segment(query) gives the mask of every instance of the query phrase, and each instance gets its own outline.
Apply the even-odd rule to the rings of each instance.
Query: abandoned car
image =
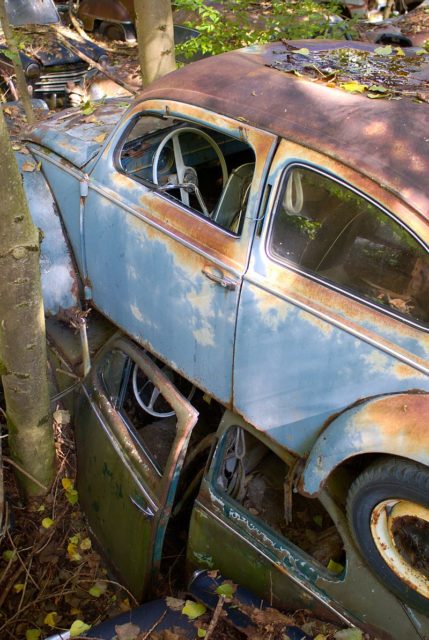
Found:
[[[62,41],[52,26],[59,22],[59,16],[53,0],[6,0],[5,4],[9,20],[15,30],[20,46],[20,56],[30,92],[33,98],[46,100],[51,108],[62,105],[66,102],[68,85],[82,85],[90,69],[89,63],[83,60],[67,46],[66,42],[100,64],[108,63],[108,55],[103,48],[89,41],[83,41],[74,33],[61,27],[64,37]],[[7,100],[19,100],[14,79],[14,68],[2,33],[0,30],[0,83]]]
[[[26,138],[36,171],[28,171],[29,156],[17,152],[33,218],[43,230],[42,275],[57,399],[68,402],[75,416],[79,494],[93,531],[120,577],[138,598],[146,596],[159,571],[164,549],[175,543],[190,517],[187,545],[187,571],[211,567],[283,608],[307,608],[324,617],[370,629],[380,638],[419,639],[429,634],[429,376],[429,230],[428,57],[411,50],[378,54],[370,44],[307,41],[256,46],[193,63],[151,85],[130,107],[122,101],[105,102],[90,116],[74,111],[39,122]],[[64,320],[77,309],[83,348]]]

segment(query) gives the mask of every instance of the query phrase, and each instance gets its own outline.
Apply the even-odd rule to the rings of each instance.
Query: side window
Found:
[[[128,175],[155,188],[236,235],[240,233],[246,207],[255,164],[255,154],[249,145],[239,140],[203,126],[168,117],[161,117],[150,115],[143,115],[135,121],[120,149],[118,157],[119,168]]]
[[[300,167],[291,170],[286,174],[281,196],[274,220],[270,240],[270,250],[276,257],[289,262],[345,288],[361,296],[418,321],[429,323],[429,254],[408,231],[381,210],[343,185],[314,171]]]
[[[124,422],[136,444],[140,446],[159,474],[163,474],[176,434],[177,421],[175,413],[160,392],[131,359],[120,350],[112,350],[102,361],[99,371],[100,376],[111,403]]]
[[[344,564],[345,556],[342,541],[331,518],[318,500],[311,500],[290,492],[287,481],[289,469],[285,462],[255,437],[239,427],[232,427],[226,434],[221,463],[216,481],[218,490],[230,501],[240,506],[259,527],[271,529],[279,536],[290,541],[328,569],[338,573]]]

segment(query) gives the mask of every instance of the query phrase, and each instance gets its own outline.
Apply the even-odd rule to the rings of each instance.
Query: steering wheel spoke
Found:
[[[204,196],[199,189],[197,172],[194,167],[186,165],[183,157],[183,153],[179,138],[183,135],[188,134],[196,135],[202,138],[211,146],[217,157],[222,174],[222,188],[224,188],[228,179],[228,173],[225,159],[219,146],[213,138],[206,132],[195,127],[186,126],[169,132],[160,143],[154,155],[152,171],[154,184],[160,184],[158,169],[162,152],[168,142],[172,140],[174,160],[176,167],[176,174],[170,174],[177,176],[177,187],[180,191],[180,199],[183,204],[190,207],[190,199],[189,194],[193,192],[204,215],[210,216],[209,210],[205,202]]]

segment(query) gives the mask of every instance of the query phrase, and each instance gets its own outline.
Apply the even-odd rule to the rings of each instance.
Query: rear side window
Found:
[[[286,174],[279,203],[275,214],[270,241],[270,250],[273,255],[283,261],[289,262],[367,299],[420,322],[429,323],[429,259],[427,250],[408,231],[379,208],[343,185],[314,171],[301,167],[293,169]]]

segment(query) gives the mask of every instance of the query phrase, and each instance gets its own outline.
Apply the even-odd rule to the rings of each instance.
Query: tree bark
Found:
[[[136,16],[136,25],[142,80],[144,87],[160,77],[176,69],[174,42],[173,19],[172,15],[171,0],[134,0],[134,4]]]
[[[3,114],[0,108],[0,179],[2,198],[0,213],[0,368],[4,392],[11,458],[48,490],[53,479],[55,454],[52,424],[49,408],[49,400],[44,312],[41,289],[39,259],[39,231],[32,223],[22,185],[22,180],[10,142]],[[25,496],[29,497],[43,494],[43,489],[22,473],[17,472],[18,482]]]
[[[22,102],[27,121],[31,125],[34,121],[34,114],[22,64],[18,49],[17,44],[10,26],[5,7],[5,0],[0,0],[0,22],[2,26],[8,49],[11,55],[13,65],[15,71],[18,94]]]

